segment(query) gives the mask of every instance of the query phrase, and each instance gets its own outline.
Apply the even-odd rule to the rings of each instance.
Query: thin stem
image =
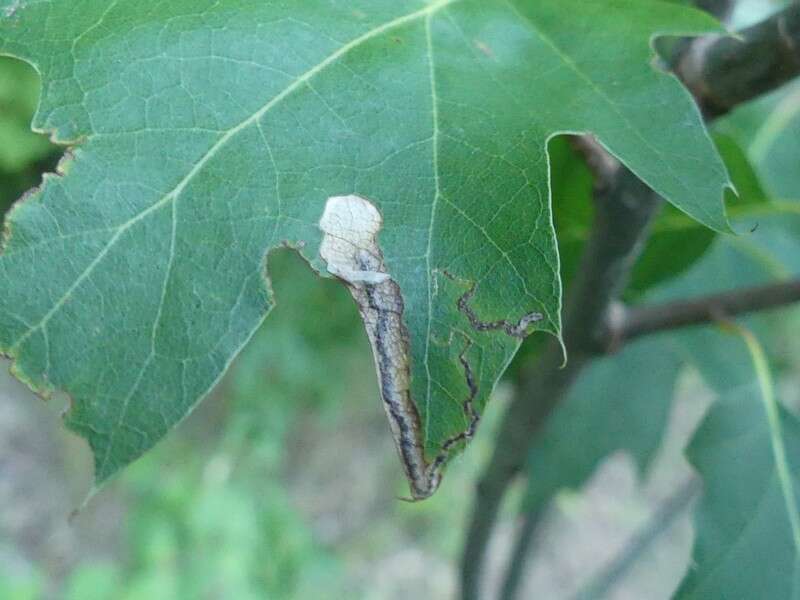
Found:
[[[535,510],[524,514],[522,525],[517,532],[514,546],[500,597],[501,600],[515,600],[524,575],[530,553],[542,515],[543,510]]]
[[[613,589],[630,571],[641,557],[658,539],[662,535],[669,530],[678,518],[688,510],[698,495],[701,488],[700,481],[695,477],[691,477],[680,485],[678,489],[661,504],[641,529],[634,534],[619,554],[576,596],[576,600],[589,600],[606,598]]]
[[[626,310],[616,329],[612,328],[610,332],[611,346],[616,347],[620,343],[629,341],[641,336],[667,330],[713,322],[725,317],[730,317],[784,306],[800,302],[800,278],[790,281],[714,294],[693,299],[665,303],[660,305],[636,307]]]
[[[697,0],[695,3],[696,6],[712,14],[722,21],[726,20],[733,11],[735,0]]]

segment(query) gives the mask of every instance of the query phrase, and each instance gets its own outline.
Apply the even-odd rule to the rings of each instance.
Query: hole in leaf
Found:
[[[44,173],[54,171],[66,148],[50,143],[47,135],[34,133],[31,129],[31,122],[38,103],[41,87],[40,77],[29,63],[9,57],[0,57],[0,224],[10,206],[28,190],[39,184]]]

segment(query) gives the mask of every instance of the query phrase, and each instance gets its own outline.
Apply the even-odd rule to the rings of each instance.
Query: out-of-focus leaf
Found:
[[[642,469],[646,468],[658,447],[673,399],[674,385],[683,361],[672,335],[661,335],[632,344],[616,355],[594,361],[581,376],[550,419],[530,450],[529,467],[528,507],[541,506],[562,488],[578,488],[592,473],[599,462],[610,454],[621,449],[628,451]]]
[[[52,150],[52,146],[46,137],[31,131],[30,126],[31,118],[34,113],[39,95],[39,78],[33,69],[27,64],[12,58],[0,56],[0,172],[13,173],[23,170],[31,163],[46,157]]]
[[[791,91],[778,103],[760,128],[750,148],[753,160],[759,167],[766,186],[775,197],[790,200],[800,200],[800,85],[795,85]]]
[[[593,217],[593,178],[584,160],[570,144],[566,137],[560,137],[552,140],[549,145],[549,153],[551,168],[551,188],[554,218],[561,264],[561,276],[565,289],[569,289],[569,285],[578,267],[584,245],[588,237]]]
[[[62,149],[49,142],[46,136],[32,132],[30,126],[39,94],[39,77],[30,65],[19,60],[0,56],[0,227],[4,220],[4,215],[10,205],[27,191],[39,182],[43,171],[53,169]]]
[[[738,108],[715,125],[714,130],[723,132],[732,137],[744,148],[769,193],[776,199],[800,201],[800,83],[792,83],[770,94]]]
[[[796,490],[800,481],[800,422],[777,402],[764,352],[749,332],[743,331],[752,358],[749,376],[759,382],[735,389],[718,400],[695,435],[687,454],[704,481],[704,493],[695,518],[697,531],[691,568],[677,595],[678,599],[739,598],[797,598],[800,573],[800,516]]]
[[[713,137],[715,144],[725,163],[737,192],[738,197],[733,200],[734,208],[744,206],[758,204],[767,201],[770,197],[764,189],[759,177],[745,151],[734,137],[717,132]]]
[[[599,360],[582,373],[572,390],[547,422],[530,452],[530,472],[526,509],[537,510],[560,488],[580,486],[604,457],[615,451],[623,450],[631,453],[640,466],[645,466],[653,450],[660,442],[671,402],[672,382],[683,365],[690,364],[697,368],[713,389],[721,392],[753,382],[746,355],[713,325],[662,334],[633,344],[620,353]],[[651,290],[641,301],[650,303],[682,299],[770,282],[800,274],[800,214],[781,204],[758,203],[747,216],[734,223],[740,229],[747,229],[757,218],[760,225],[756,231],[738,236],[718,236],[710,250],[685,273],[668,283]],[[775,353],[780,354],[780,339],[791,331],[784,320],[772,319],[765,315],[750,320],[750,325],[773,344]]]
[[[653,226],[653,230],[642,256],[634,268],[627,293],[628,298],[635,298],[656,285],[668,281],[684,271],[698,260],[708,249],[716,236],[715,232],[702,227],[668,204]],[[729,212],[732,219],[749,207],[765,202],[768,198],[761,185],[758,177],[743,150],[733,138],[718,133],[713,139],[727,167],[739,197],[730,196]]]

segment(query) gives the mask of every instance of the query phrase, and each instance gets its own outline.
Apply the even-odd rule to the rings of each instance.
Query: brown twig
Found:
[[[664,201],[607,155],[592,155],[602,151],[585,139],[578,148],[588,153],[590,167],[595,171],[597,208],[591,236],[587,243],[581,267],[571,288],[564,320],[564,341],[571,358],[565,367],[560,346],[550,343],[532,367],[522,371],[517,391],[506,413],[497,438],[499,442],[477,487],[461,563],[461,591],[463,600],[475,600],[480,597],[480,587],[486,548],[506,491],[523,466],[530,443],[554,408],[567,392],[585,365],[597,354],[598,342],[607,333],[608,318],[629,276],[631,268],[640,253],[652,219]],[[765,22],[741,32],[737,39],[713,37],[692,41],[675,70],[694,94],[705,115],[710,118],[723,114],[735,106],[777,87],[800,73],[800,61],[797,54],[800,6],[793,5]]]
[[[701,9],[712,14],[722,21],[726,20],[730,15],[734,8],[735,0],[696,0],[695,5]]]
[[[615,330],[612,326],[609,332],[611,337],[621,342],[626,342],[641,336],[665,330],[671,330],[683,327],[708,323],[717,320],[717,315],[729,317],[780,307],[800,302],[800,278],[789,281],[709,295],[694,299],[671,302],[658,305],[637,307],[626,309],[623,318],[618,320],[619,325]]]
[[[721,116],[740,104],[774,89],[800,74],[800,5],[796,3],[766,20],[740,32],[738,36],[710,36],[695,40],[683,54],[675,69],[677,74],[692,93],[706,116],[711,118]]]

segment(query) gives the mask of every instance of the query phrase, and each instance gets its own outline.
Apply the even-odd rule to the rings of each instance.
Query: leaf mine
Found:
[[[419,414],[411,397],[410,382],[411,377],[409,335],[403,320],[404,304],[399,287],[387,272],[377,238],[382,225],[382,217],[376,208],[366,199],[354,195],[329,197],[319,225],[323,233],[320,254],[327,264],[328,271],[346,284],[359,308],[373,352],[381,395],[394,439],[415,501],[428,497],[438,488],[441,464],[432,468],[425,461]]]

